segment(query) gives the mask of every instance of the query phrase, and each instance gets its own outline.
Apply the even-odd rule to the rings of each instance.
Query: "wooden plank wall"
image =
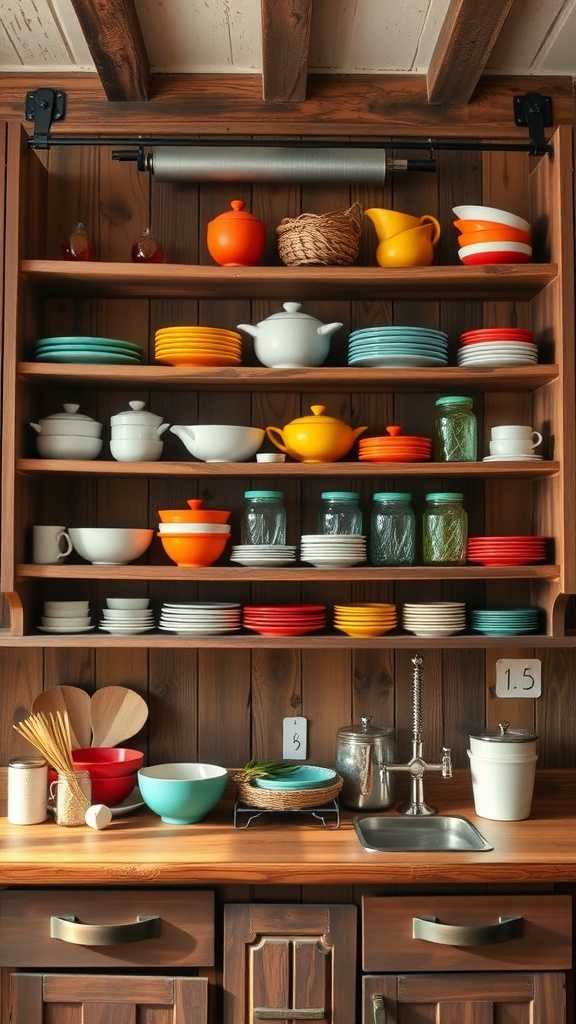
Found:
[[[301,713],[309,719],[309,757],[320,762],[333,759],[336,728],[365,712],[398,728],[401,754],[406,754],[410,714],[409,688],[411,651],[149,651],[112,652],[96,648],[87,650],[1,650],[0,655],[0,763],[21,749],[10,724],[44,687],[73,682],[90,690],[114,683],[130,684],[148,698],[151,708],[150,726],[138,740],[150,762],[195,759],[237,766],[251,756],[281,754],[281,717]],[[108,149],[75,148],[51,150],[45,255],[56,256],[75,220],[85,220],[102,259],[126,260],[133,240],[148,222],[161,239],[173,261],[210,263],[205,244],[205,224],[235,197],[242,197],[271,227],[287,214],[347,207],[352,201],[438,215],[445,226],[438,259],[446,263],[456,259],[451,207],[456,201],[489,201],[522,212],[527,208],[527,158],[502,154],[441,154],[439,173],[396,177],[383,190],[354,187],[306,188],[153,185],[131,165],[112,163]],[[465,766],[466,733],[502,717],[539,726],[542,767],[575,767],[574,714],[567,694],[576,665],[576,651],[538,651],[544,662],[544,697],[538,702],[501,702],[493,694],[495,654],[473,650],[426,653],[426,751],[434,757],[443,742],[454,747],[456,765]],[[401,422],[408,432],[430,432],[434,396],[344,394],[155,392],[150,395],[135,390],[99,392],[86,389],[81,396],[83,409],[106,420],[133,398],[144,398],[171,422],[284,423],[307,409],[312,400],[325,402],[332,413],[372,427]],[[193,322],[231,327],[242,321],[255,322],[278,308],[278,303],[242,300],[120,300],[85,302],[54,300],[45,309],[44,333],[73,330],[100,332],[149,344],[158,325]],[[183,503],[195,487],[183,480],[103,480],[36,483],[37,521],[97,525],[154,525],[157,509]],[[333,344],[331,362],[343,362],[348,328],[387,321],[440,325],[449,330],[454,343],[460,329],[500,322],[523,323],[527,312],[520,305],[467,303],[349,302],[345,295],[338,301],[309,303],[306,308],[326,321],[340,320],[346,325]],[[479,585],[338,586],[262,584],[236,586],[159,584],[149,587],[153,598],[269,600],[316,599],[402,599],[418,596],[474,599],[484,595]],[[464,487],[472,530],[504,525],[514,533],[530,523],[530,483],[496,482],[484,488],[477,480]],[[284,484],[292,540],[313,524],[318,497],[325,481]],[[213,506],[233,508],[237,524],[244,482],[215,478],[196,488]],[[522,396],[487,396],[483,416],[528,416]],[[486,595],[493,603],[530,600],[521,583],[512,588],[492,584]],[[37,396],[38,414],[54,411],[62,400],[79,400],[77,394],[53,389]],[[373,490],[395,487],[391,479],[359,483],[366,510]],[[44,593],[72,596],[87,592],[80,584],[52,584]],[[371,225],[366,222],[361,260],[372,263],[375,246]],[[166,457],[186,457],[178,439],[166,437]],[[98,608],[110,587],[89,588],[94,607]],[[425,477],[410,484],[419,501],[428,488]],[[144,586],[116,587],[115,593],[144,593]],[[271,229],[269,260],[276,260]]]

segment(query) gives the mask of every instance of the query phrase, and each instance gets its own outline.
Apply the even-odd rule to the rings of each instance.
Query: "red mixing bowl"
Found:
[[[143,753],[135,749],[116,747],[94,747],[92,748],[80,748],[73,750],[72,755],[75,767],[79,770],[88,771],[92,779],[99,778],[110,779],[135,774],[143,765]]]

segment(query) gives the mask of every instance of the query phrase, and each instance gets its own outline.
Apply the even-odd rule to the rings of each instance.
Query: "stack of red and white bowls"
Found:
[[[458,219],[453,222],[459,233],[458,241],[459,247],[458,254],[461,261],[467,265],[480,265],[506,263],[527,263],[532,259],[531,226],[525,219],[507,211],[489,207],[469,205],[454,207],[453,211]]]
[[[299,605],[266,605],[244,606],[244,628],[266,636],[298,636],[323,631],[326,627],[326,605],[301,604]]]
[[[538,348],[531,330],[520,328],[501,327],[497,328],[483,328],[464,332],[459,338],[458,365],[465,367],[483,367],[490,368],[508,366],[535,365],[538,361]]]
[[[468,538],[467,557],[469,562],[477,563],[487,566],[513,566],[528,565],[545,562],[547,558],[547,546],[548,538],[537,535],[527,535],[515,536],[502,536],[472,537]]]

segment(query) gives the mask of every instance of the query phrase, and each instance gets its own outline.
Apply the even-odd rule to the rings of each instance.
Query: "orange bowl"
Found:
[[[460,233],[466,236],[477,233],[482,234],[482,240],[487,241],[491,240],[498,241],[520,241],[529,243],[531,237],[530,233],[516,228],[494,222],[467,220],[455,220],[453,223]],[[490,239],[486,238],[486,233],[497,233],[497,237]]]
[[[168,535],[158,533],[163,547],[167,555],[176,565],[184,567],[199,567],[212,565],[222,556],[230,535],[222,534],[172,534]]]
[[[497,227],[490,231],[470,231],[464,234],[458,236],[459,247],[468,245],[487,242],[501,242],[508,241],[515,242],[519,241],[530,245],[530,236],[526,233],[518,231],[514,229],[503,227],[500,231]]]
[[[207,509],[203,507],[203,499],[187,499],[188,509],[161,510],[158,512],[161,523],[199,523],[203,522],[217,524],[224,524],[228,523],[231,515],[231,511],[223,510]]]

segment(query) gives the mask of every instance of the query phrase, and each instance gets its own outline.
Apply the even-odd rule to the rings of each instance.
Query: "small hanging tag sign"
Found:
[[[541,666],[541,659],[498,659],[496,663],[496,697],[501,698],[527,698],[532,699],[540,697],[542,693]]]
[[[307,719],[303,717],[286,717],[283,721],[283,758],[287,760],[305,760],[307,756]]]

